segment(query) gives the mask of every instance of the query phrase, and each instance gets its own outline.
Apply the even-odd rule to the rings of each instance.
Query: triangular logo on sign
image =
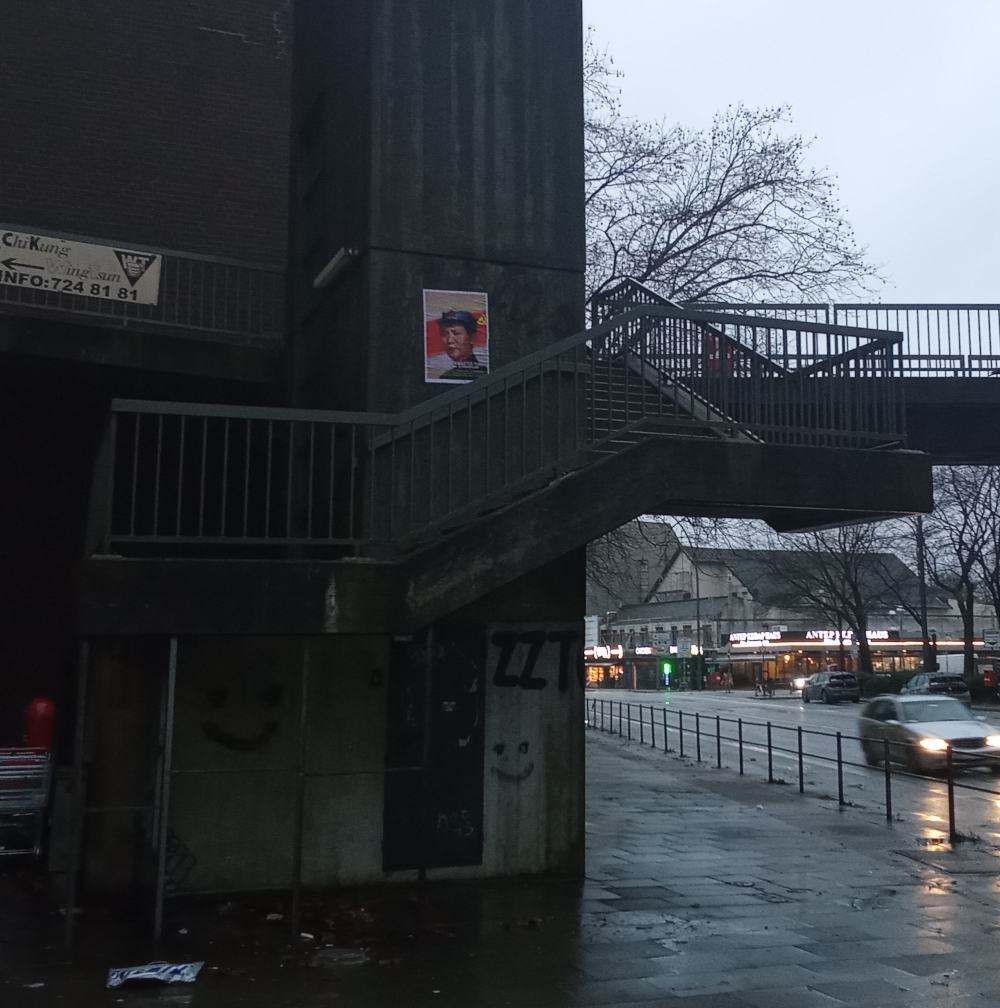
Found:
[[[158,257],[154,254],[148,254],[116,250],[114,251],[130,284],[134,286],[146,272],[150,266]]]

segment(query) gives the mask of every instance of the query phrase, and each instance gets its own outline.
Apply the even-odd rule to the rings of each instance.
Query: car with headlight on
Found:
[[[946,768],[950,749],[954,768],[984,766],[1000,774],[1000,730],[973,713],[958,698],[923,694],[876,697],[865,706],[860,715],[858,732],[863,753],[870,766],[883,763],[887,741],[890,760],[918,773],[938,772]]]

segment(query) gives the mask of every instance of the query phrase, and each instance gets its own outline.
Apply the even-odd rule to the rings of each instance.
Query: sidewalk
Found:
[[[1000,1006],[1000,879],[988,844],[954,854],[923,845],[917,820],[885,825],[876,809],[837,809],[836,803],[680,760],[609,737],[588,733],[590,867],[586,885],[564,880],[516,880],[492,884],[434,883],[419,932],[411,890],[398,888],[332,894],[309,901],[304,929],[311,937],[292,940],[285,922],[267,922],[267,914],[286,911],[284,894],[231,899],[220,896],[170,904],[167,947],[159,950],[93,911],[80,920],[80,948],[69,958],[59,948],[59,914],[40,913],[18,895],[17,878],[0,879],[0,1003],[6,1008],[41,1006],[308,1008],[574,1008],[589,1005],[643,1008],[800,1008],[850,1006]],[[104,988],[108,968],[152,961],[207,961],[197,983],[166,988]],[[337,966],[323,945],[364,949],[369,961],[357,966]]]

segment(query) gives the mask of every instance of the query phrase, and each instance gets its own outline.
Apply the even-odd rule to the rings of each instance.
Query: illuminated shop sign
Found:
[[[592,647],[588,647],[584,649],[584,655],[586,660],[610,660],[614,659],[621,660],[624,656],[624,647],[621,645],[599,645]]]
[[[765,643],[781,640],[781,633],[777,631],[762,631],[760,632],[735,632],[729,634],[729,639],[731,643],[739,643],[743,644],[756,643]]]
[[[639,646],[634,649],[637,656],[651,656],[656,654],[656,650],[654,647],[644,646]]]

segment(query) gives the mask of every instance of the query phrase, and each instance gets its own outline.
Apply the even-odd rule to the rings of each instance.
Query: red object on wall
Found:
[[[995,688],[997,684],[997,674],[995,668],[989,667],[984,669],[983,674],[984,682],[984,686],[988,688]]]
[[[54,726],[55,706],[51,700],[44,698],[36,698],[29,703],[26,713],[26,722],[25,741],[26,747],[41,749],[47,751],[51,751]]]

